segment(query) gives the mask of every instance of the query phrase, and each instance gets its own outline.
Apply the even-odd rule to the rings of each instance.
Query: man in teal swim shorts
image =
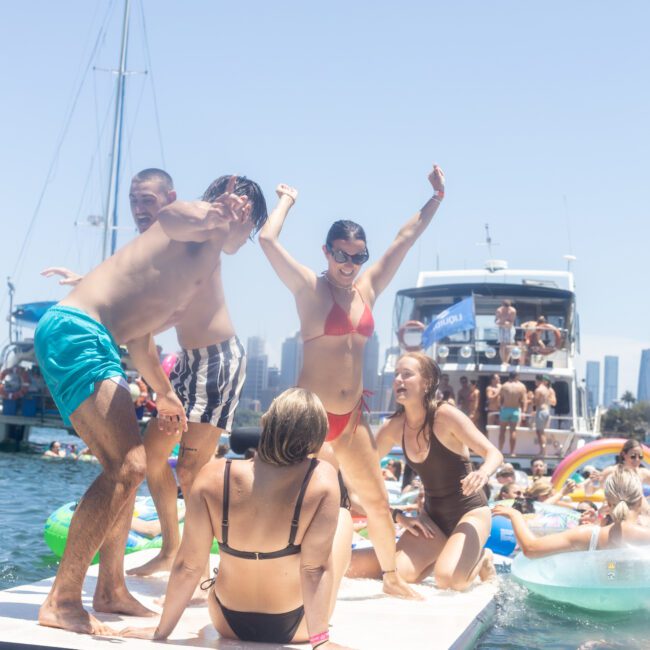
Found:
[[[525,412],[526,404],[526,386],[519,380],[516,372],[510,372],[507,381],[502,385],[499,396],[500,402],[500,408],[499,421],[500,425],[499,438],[499,450],[503,451],[506,429],[509,429],[510,454],[514,455],[515,451],[517,427],[520,421],[522,412]]]
[[[129,390],[125,390],[117,344],[126,344],[133,362],[157,394],[158,422],[168,433],[186,430],[186,413],[162,370],[152,335],[174,325],[204,282],[212,275],[219,261],[221,251],[235,250],[246,241],[254,226],[250,216],[256,206],[240,190],[240,178],[232,177],[224,192],[210,203],[194,201],[191,220],[172,204],[159,212],[160,221],[85,276],[69,295],[42,318],[35,335],[36,352],[47,383],[59,408],[104,468],[77,506],[70,528],[67,545],[53,587],[39,612],[39,624],[85,633],[100,634],[113,632],[83,609],[81,598],[83,580],[94,554],[100,549],[100,568],[93,604],[97,611],[144,616],[152,613],[129,594],[124,581],[123,557],[136,491],[146,472],[145,455]]]

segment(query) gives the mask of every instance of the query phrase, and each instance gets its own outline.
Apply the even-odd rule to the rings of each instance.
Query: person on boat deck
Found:
[[[504,299],[501,304],[497,309],[495,315],[495,322],[498,327],[499,354],[502,363],[507,364],[510,362],[510,356],[512,347],[515,341],[515,321],[517,316],[517,312],[510,300]]]
[[[344,478],[366,512],[369,534],[383,570],[383,589],[388,594],[412,598],[419,597],[396,572],[394,527],[391,518],[387,492],[381,474],[375,441],[364,412],[363,369],[364,347],[374,328],[372,309],[377,298],[389,284],[407,253],[432,220],[444,197],[444,175],[439,166],[435,165],[427,177],[434,194],[401,228],[386,252],[358,278],[361,267],[369,258],[365,232],[359,224],[351,221],[337,221],[330,227],[323,250],[328,267],[320,276],[294,259],[280,243],[279,238],[285,219],[297,196],[296,189],[281,185],[276,190],[281,200],[260,233],[260,243],[271,264],[281,280],[293,294],[301,324],[304,358],[297,385],[317,393],[328,411],[329,429],[322,455],[340,467]]]
[[[244,348],[237,337],[225,301],[219,260],[214,271],[201,286],[180,316],[176,329],[179,344],[183,350],[170,374],[170,381],[186,411],[188,426],[180,441],[181,448],[176,467],[176,474],[183,493],[188,494],[199,470],[212,456],[223,432],[230,431],[245,377],[246,363]],[[160,518],[163,542],[159,554],[141,566],[130,569],[127,573],[133,575],[146,575],[169,569],[181,541],[177,524],[176,480],[167,460],[179,438],[160,434],[157,418],[151,418],[144,435],[147,464],[147,482]],[[153,169],[142,170],[132,178],[129,195],[132,215],[139,233],[146,232],[158,219],[160,211],[172,204],[179,218],[190,220],[199,218],[205,205],[221,193],[227,178],[222,176],[206,189],[202,202],[177,202],[172,179],[164,170]],[[252,216],[255,231],[259,229],[266,219],[266,202],[254,185],[242,178],[234,191],[238,194],[256,195],[256,209]],[[44,274],[64,274],[63,283],[73,283],[81,277],[65,269],[45,269]]]
[[[460,381],[461,387],[458,393],[458,406],[463,413],[465,413],[476,426],[478,422],[478,410],[480,398],[480,393],[477,387],[477,382],[473,379],[468,381],[467,376],[461,376]]]
[[[66,458],[66,452],[62,448],[60,441],[52,441],[49,446],[48,450],[45,451],[43,455],[45,457],[62,458]]]
[[[82,608],[81,592],[84,576],[96,551],[100,550],[99,573],[92,605],[96,611],[140,616],[153,614],[129,594],[123,577],[124,549],[132,514],[136,491],[146,473],[146,458],[130,393],[120,361],[118,344],[125,343],[136,367],[157,394],[158,425],[172,435],[186,430],[186,412],[161,367],[152,334],[175,325],[202,286],[213,276],[221,251],[233,253],[245,243],[256,224],[255,219],[265,214],[260,187],[241,177],[229,177],[212,203],[198,202],[194,217],[189,219],[170,205],[160,211],[158,222],[87,274],[64,300],[47,311],[35,331],[35,351],[44,376],[64,420],[70,422],[104,468],[81,500],[72,518],[67,544],[54,584],[39,612],[40,624],[86,633],[104,633],[107,628]]]
[[[549,389],[543,379],[543,375],[539,374],[535,376],[535,390],[533,395],[535,411],[535,428],[537,439],[540,449],[540,454],[542,457],[546,455],[546,435],[545,430],[548,425],[550,418],[550,407],[549,403],[550,397]],[[558,441],[554,441],[556,445]]]
[[[334,608],[338,587],[350,557],[352,525],[349,511],[339,507],[340,497],[336,471],[331,464],[313,458],[323,444],[328,428],[326,411],[315,394],[300,388],[291,388],[278,396],[262,419],[262,433],[256,455],[250,460],[213,459],[200,470],[187,503],[185,535],[173,564],[161,619],[156,628],[126,628],[122,636],[164,640],[171,634],[192,596],[208,558],[214,536],[219,541],[220,561],[216,578],[210,581],[209,611],[212,622],[222,637],[247,641],[283,644],[311,642],[313,648],[332,649],[343,647],[329,640],[328,625]]]
[[[618,468],[605,481],[605,496],[613,523],[601,527],[597,523],[592,526],[583,525],[554,534],[537,537],[530,531],[522,514],[515,509],[501,505],[496,505],[492,514],[508,517],[511,521],[516,539],[526,557],[535,558],[557,553],[587,550],[605,549],[650,544],[650,528],[638,524],[642,505],[644,501],[641,481],[634,472],[624,468]]]
[[[425,492],[424,511],[415,518],[406,517],[400,510],[393,510],[393,519],[405,529],[397,545],[397,567],[401,575],[410,582],[419,582],[433,572],[438,588],[460,590],[467,590],[477,575],[485,581],[495,575],[491,551],[483,548],[491,532],[491,515],[484,489],[491,475],[503,461],[502,455],[460,410],[435,399],[440,373],[435,361],[421,352],[407,352],[397,361],[393,386],[398,409],[380,429],[377,436],[378,452],[380,456],[394,445],[401,445],[407,462],[421,477]],[[354,552],[348,577],[379,577],[381,568],[373,548]],[[478,470],[473,470],[469,457],[469,449],[486,459]]]
[[[499,422],[500,426],[499,437],[499,450],[503,451],[506,429],[509,428],[509,434],[510,454],[514,456],[516,444],[517,427],[521,420],[521,415],[526,409],[526,387],[518,378],[518,374],[513,371],[508,374],[508,380],[502,385],[499,396],[500,404]]]
[[[445,373],[441,375],[440,384],[436,395],[436,399],[443,400],[455,405],[456,396],[453,388],[450,383],[450,378],[448,374]]]
[[[500,402],[499,398],[501,387],[501,380],[499,374],[493,374],[490,379],[490,383],[486,388],[486,400],[487,424],[491,425],[495,425],[499,423],[499,416]]]

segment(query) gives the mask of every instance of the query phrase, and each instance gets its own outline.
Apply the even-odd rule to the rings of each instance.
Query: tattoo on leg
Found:
[[[181,441],[179,452],[179,456],[184,456],[185,452],[194,452],[198,451],[198,448],[193,448],[186,445],[182,442]]]

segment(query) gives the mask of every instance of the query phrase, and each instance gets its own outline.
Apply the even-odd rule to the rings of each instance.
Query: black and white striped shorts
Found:
[[[199,423],[210,423],[214,426],[230,432],[232,426],[235,412],[246,376],[246,358],[244,348],[237,337],[234,336],[224,342],[204,348],[182,350],[170,375],[170,382],[186,410],[188,421]]]

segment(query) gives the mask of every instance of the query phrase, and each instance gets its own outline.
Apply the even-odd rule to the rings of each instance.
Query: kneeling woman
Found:
[[[559,553],[586,550],[607,549],[620,547],[650,544],[650,528],[639,524],[644,500],[641,480],[634,471],[620,466],[605,480],[604,491],[613,523],[601,527],[584,525],[542,537],[537,537],[529,530],[522,514],[513,508],[497,505],[494,509],[494,515],[501,515],[511,519],[516,539],[525,556],[533,558]]]
[[[399,358],[395,372],[394,387],[397,410],[378,432],[377,442],[379,457],[383,457],[393,445],[401,445],[407,462],[421,478],[425,493],[424,507],[417,518],[409,518],[398,510],[393,511],[393,518],[406,529],[397,545],[397,571],[410,582],[418,582],[433,573],[438,587],[464,591],[478,574],[484,580],[494,575],[491,552],[483,548],[491,529],[491,515],[483,489],[489,477],[502,464],[503,456],[460,410],[446,403],[439,403],[435,398],[441,371],[432,359],[420,352],[410,352]],[[354,552],[349,577],[374,577],[379,575],[379,568],[371,548]],[[473,471],[469,459],[469,449],[486,459],[480,469]]]
[[[221,636],[240,640],[281,644],[311,642],[313,647],[342,648],[328,640],[328,626],[340,580],[349,561],[351,542],[351,520],[348,511],[339,509],[340,497],[336,470],[329,464],[308,457],[319,451],[327,432],[327,415],[319,399],[308,390],[294,388],[286,391],[276,399],[262,419],[262,432],[257,455],[248,461],[213,460],[201,469],[191,491],[185,519],[185,533],[171,572],[161,620],[156,630],[127,629],[122,635],[165,639],[170,635],[190,600],[208,559],[213,537],[219,539],[220,553],[219,570],[211,587],[209,609],[212,622]]]

